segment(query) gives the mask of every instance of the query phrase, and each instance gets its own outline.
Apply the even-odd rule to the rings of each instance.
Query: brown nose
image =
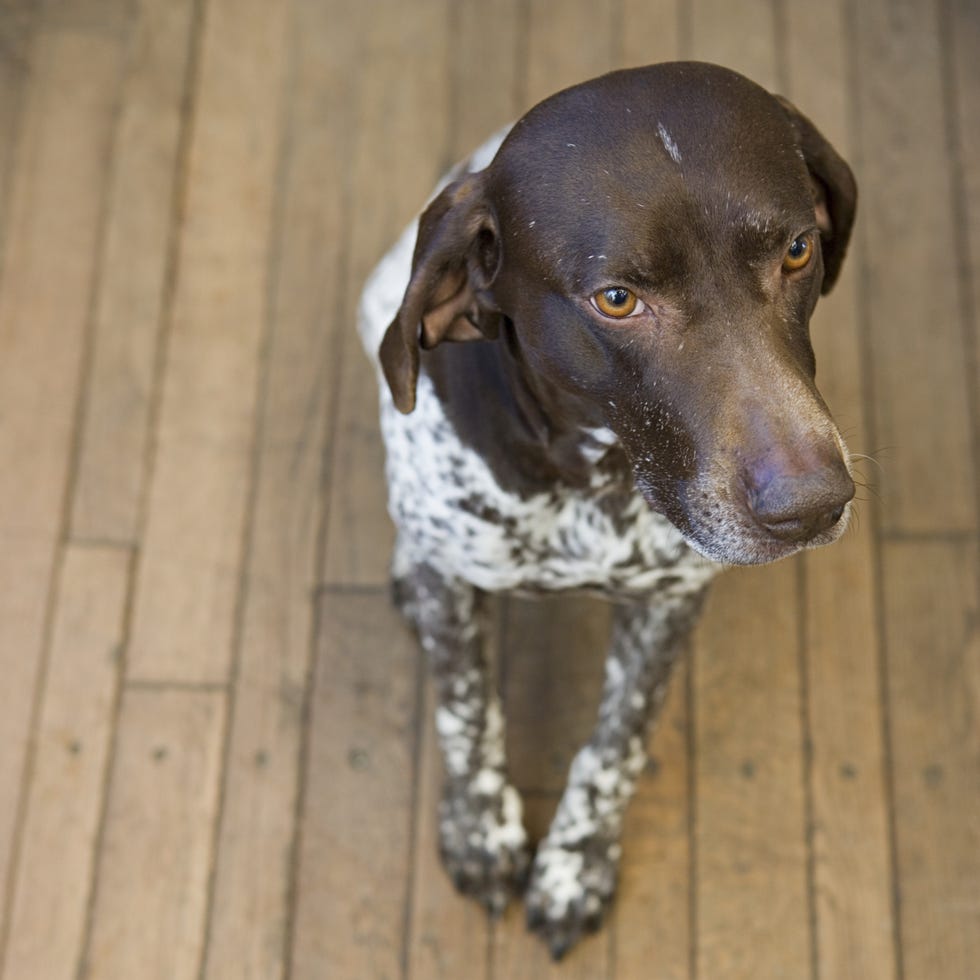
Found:
[[[748,506],[758,523],[779,540],[795,543],[806,543],[834,526],[841,520],[846,504],[852,499],[855,490],[853,482],[840,458],[832,462],[801,473],[772,471],[764,467],[749,476]]]

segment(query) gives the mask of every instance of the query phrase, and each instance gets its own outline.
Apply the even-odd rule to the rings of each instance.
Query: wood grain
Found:
[[[37,10],[34,4],[25,2],[11,6],[0,19],[0,132],[6,134],[4,140],[0,142],[0,262],[2,262],[11,181],[23,110],[30,74],[29,70]]]
[[[953,209],[948,166],[942,152],[947,139],[937,15],[933,4],[871,2],[853,5],[858,88],[854,94],[860,123],[857,144],[865,185],[875,187],[863,211],[862,230],[871,300],[868,304],[876,434],[885,470],[883,489],[885,530],[908,532],[940,532],[977,529],[975,477],[971,466],[972,440],[957,282]]]
[[[942,40],[947,67],[948,104],[954,136],[950,162],[956,212],[956,228],[960,297],[963,312],[964,352],[974,363],[966,363],[968,408],[973,420],[973,444],[974,482],[980,483],[980,343],[980,161],[980,62],[975,55],[980,35],[980,7],[968,0],[956,0],[941,7],[945,18]]]
[[[91,941],[83,975],[96,980],[135,976],[149,980],[189,980],[198,976],[203,949],[208,876],[220,777],[222,735],[225,722],[225,694],[211,691],[129,689],[123,696],[102,848],[97,872]]]
[[[74,977],[82,951],[90,886],[112,730],[113,711],[121,667],[125,603],[132,556],[122,549],[69,547],[64,557],[58,587],[41,714],[38,724],[21,841],[3,975],[6,980]]]
[[[618,67],[640,66],[678,59],[681,55],[680,20],[680,6],[673,0],[622,0],[620,7],[620,17],[617,59]]]
[[[122,53],[120,41],[99,35],[44,31],[37,39],[32,53],[31,74],[13,172],[0,299],[0,499],[0,666],[4,679],[0,699],[0,786],[11,787],[9,804],[0,808],[0,884],[6,882],[36,681],[44,653],[46,616],[70,463],[75,408],[80,381],[88,307],[98,248],[101,207],[117,82]]]
[[[976,544],[890,543],[884,552],[888,699],[892,745],[900,897],[903,976],[910,980],[939,977],[964,980],[974,975],[980,958],[980,663],[980,643]]]
[[[94,313],[92,358],[82,416],[81,444],[72,504],[71,533],[77,538],[133,543],[136,539],[146,474],[148,426],[152,404],[154,376],[172,245],[179,148],[187,120],[184,113],[188,65],[192,55],[193,0],[163,4],[145,1],[138,5],[120,98],[119,119],[113,147],[112,185],[106,203],[104,248]]]
[[[329,463],[330,505],[323,581],[338,585],[377,585],[386,582],[394,534],[386,513],[382,447],[378,430],[377,387],[374,370],[361,348],[355,329],[356,302],[363,284],[374,265],[421,208],[443,170],[450,146],[450,94],[445,82],[450,70],[450,19],[442,0],[421,0],[410,5],[388,0],[374,5],[369,30],[363,32],[361,54],[365,66],[399,65],[396,84],[384,70],[364,70],[360,78],[349,193],[351,222],[349,228],[347,277],[335,311],[345,324],[338,352],[340,371],[337,384],[337,419]],[[397,147],[397,166],[392,166],[392,147]]]
[[[697,976],[753,979],[808,976],[810,953],[798,657],[798,625],[794,565],[786,563],[761,570],[742,569],[717,581],[696,635],[694,667],[696,834]]]
[[[414,640],[390,605],[386,594],[324,594],[320,608],[321,633],[314,680],[302,828],[291,977],[302,980],[333,976],[377,980],[401,975],[411,858],[411,818],[414,801],[419,656]]]
[[[141,549],[129,665],[133,678],[217,683],[228,678],[250,474],[260,349],[266,316],[271,214],[280,132],[286,29],[283,3],[217,1],[210,6],[204,26],[193,138],[189,153],[186,210],[156,443],[148,518]]]
[[[778,74],[776,56],[776,23],[773,4],[767,0],[749,0],[740,4],[737,16],[742,24],[752,26],[747,29],[737,29],[731,19],[733,8],[723,0],[698,0],[688,6],[694,50],[684,56],[722,65],[744,74],[758,84],[771,91],[778,91]]]
[[[521,94],[519,87],[523,66],[520,59],[525,9],[517,0],[499,0],[492,4],[455,4],[451,9],[455,18],[450,49],[452,78],[451,99],[451,137],[447,159],[449,164],[463,158],[500,128],[516,120],[520,114]]]
[[[606,72],[615,67],[619,52],[619,37],[616,31],[617,20],[612,0],[539,0],[529,6],[526,46],[525,89],[522,111],[560,90]],[[561,23],[562,31],[555,30],[556,23]]]
[[[298,3],[292,11],[287,134],[273,250],[271,327],[262,390],[256,458],[257,484],[248,555],[224,801],[217,855],[207,974],[208,978],[277,977],[286,975],[294,869],[295,826],[305,722],[303,709],[310,670],[317,555],[323,520],[322,457],[333,407],[329,379],[339,331],[349,326],[327,315],[342,287],[344,249],[336,229],[343,227],[348,148],[332,134],[353,124],[351,103],[344,85],[356,66],[357,49],[348,42],[355,25],[330,8]]]

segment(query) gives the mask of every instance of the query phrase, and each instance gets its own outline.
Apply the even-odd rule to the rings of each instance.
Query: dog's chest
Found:
[[[523,498],[500,487],[484,459],[459,440],[427,378],[421,377],[416,410],[406,417],[396,412],[388,397],[382,396],[382,424],[386,445],[390,511],[399,531],[399,561],[428,561],[446,575],[460,577],[486,590],[523,590],[594,589],[625,596],[685,592],[702,587],[719,568],[695,554],[668,520],[650,510],[639,494],[605,484],[599,475],[589,489],[560,488]]]

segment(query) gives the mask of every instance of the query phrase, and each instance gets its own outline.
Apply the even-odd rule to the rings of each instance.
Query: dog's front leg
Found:
[[[528,924],[543,935],[557,959],[586,931],[597,929],[615,890],[623,816],[646,758],[646,734],[664,699],[671,669],[700,605],[703,589],[677,598],[658,600],[657,604],[625,603],[615,606],[612,642],[608,657],[598,724],[589,743],[574,758],[565,790],[548,833],[537,851],[527,898]]]
[[[395,579],[395,595],[405,613],[415,624],[432,672],[436,694],[436,728],[445,766],[445,780],[439,812],[440,853],[445,867],[458,889],[482,902],[493,915],[502,912],[510,896],[522,888],[529,861],[527,839],[522,822],[522,804],[516,789],[507,782],[505,770],[504,724],[500,701],[490,677],[483,645],[483,595],[465,582],[446,579],[427,565],[417,565]]]

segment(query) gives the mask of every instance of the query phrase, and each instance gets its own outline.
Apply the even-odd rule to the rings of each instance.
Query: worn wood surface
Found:
[[[83,951],[94,858],[118,695],[125,614],[125,594],[132,556],[124,549],[73,545],[67,549],[57,585],[57,611],[43,686],[44,695],[36,731],[32,771],[15,876],[14,904],[10,912],[5,976],[23,978],[71,976]]]
[[[121,44],[115,37],[65,30],[43,30],[21,55],[30,58],[30,72],[12,164],[0,299],[0,655],[4,681],[0,689],[0,779],[5,799],[0,811],[0,880],[6,887],[4,905],[9,902],[10,869],[17,847],[17,821],[26,785],[38,686],[43,674],[67,483],[70,471],[93,277],[97,264],[108,155],[122,58]]]
[[[832,4],[517,0],[490,3],[182,0],[0,0],[0,898],[0,978],[430,979],[973,980],[980,960],[980,650],[977,646],[980,270],[980,15],[971,0],[836,0]],[[436,859],[440,767],[423,662],[385,593],[392,530],[385,514],[374,375],[352,328],[360,283],[450,162],[551,91],[608,69],[681,56],[721,61],[792,97],[852,162],[861,188],[860,218],[845,273],[812,322],[820,385],[856,454],[861,486],[856,525],[838,546],[766,569],[733,573],[720,580],[673,685],[625,831],[620,900],[607,926],[556,967],[525,929],[520,902],[495,923],[453,892]],[[494,603],[490,644],[509,716],[508,747],[533,838],[544,834],[575,749],[588,734],[597,705],[608,614],[600,602],[566,599]]]

